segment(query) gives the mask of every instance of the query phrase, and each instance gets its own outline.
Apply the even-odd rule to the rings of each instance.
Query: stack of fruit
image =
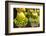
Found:
[[[29,25],[30,24],[30,26],[34,27],[34,26],[38,26],[39,23],[39,15],[40,15],[39,12],[41,11],[39,9],[34,9],[34,8],[16,8],[17,11],[17,17],[14,19],[15,25],[19,27],[25,27],[28,24]],[[29,23],[29,24],[28,24]]]
[[[38,15],[40,11],[37,9],[38,10],[34,9],[30,9],[30,7],[27,13],[31,13],[27,15],[29,16],[30,14],[30,17],[28,17],[30,25],[33,27],[36,26],[38,26],[39,22],[39,15]]]
[[[17,15],[17,16],[14,21],[16,25],[16,26],[21,27],[25,27],[27,25],[28,21],[28,20],[24,13],[22,13],[26,10],[23,8],[17,8],[17,12],[18,10]]]

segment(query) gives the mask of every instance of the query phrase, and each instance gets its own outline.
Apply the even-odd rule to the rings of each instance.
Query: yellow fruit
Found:
[[[36,13],[32,13],[33,16],[38,16],[38,14]]]
[[[19,12],[21,13],[17,13],[17,16],[14,21],[16,25],[16,26],[21,27],[23,27],[27,25],[28,20],[24,14],[23,12]]]
[[[19,12],[21,13],[18,13],[18,17],[23,18],[25,18],[25,16],[23,12]]]
[[[23,12],[26,11],[25,8],[17,8],[15,9],[19,12]]]

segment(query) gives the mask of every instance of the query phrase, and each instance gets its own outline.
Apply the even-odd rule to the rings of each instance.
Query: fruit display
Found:
[[[14,21],[16,25],[16,26],[21,27],[27,26],[26,25],[28,21],[28,20],[24,14],[23,12],[19,13],[18,12],[17,16]]]
[[[30,17],[28,18],[29,20],[29,22],[32,27],[40,25],[39,24],[39,19],[40,15],[39,17],[40,13],[39,15],[40,10],[38,8],[37,10],[33,9],[31,9],[27,10],[31,12],[28,13],[30,13]]]
[[[38,26],[39,22],[40,13],[39,15],[40,10],[36,8],[37,9],[31,8],[16,8],[17,12],[17,15],[15,19],[14,20],[15,25],[19,27],[26,27],[27,23],[29,25],[30,23],[30,26],[34,26],[32,27],[37,26]]]

